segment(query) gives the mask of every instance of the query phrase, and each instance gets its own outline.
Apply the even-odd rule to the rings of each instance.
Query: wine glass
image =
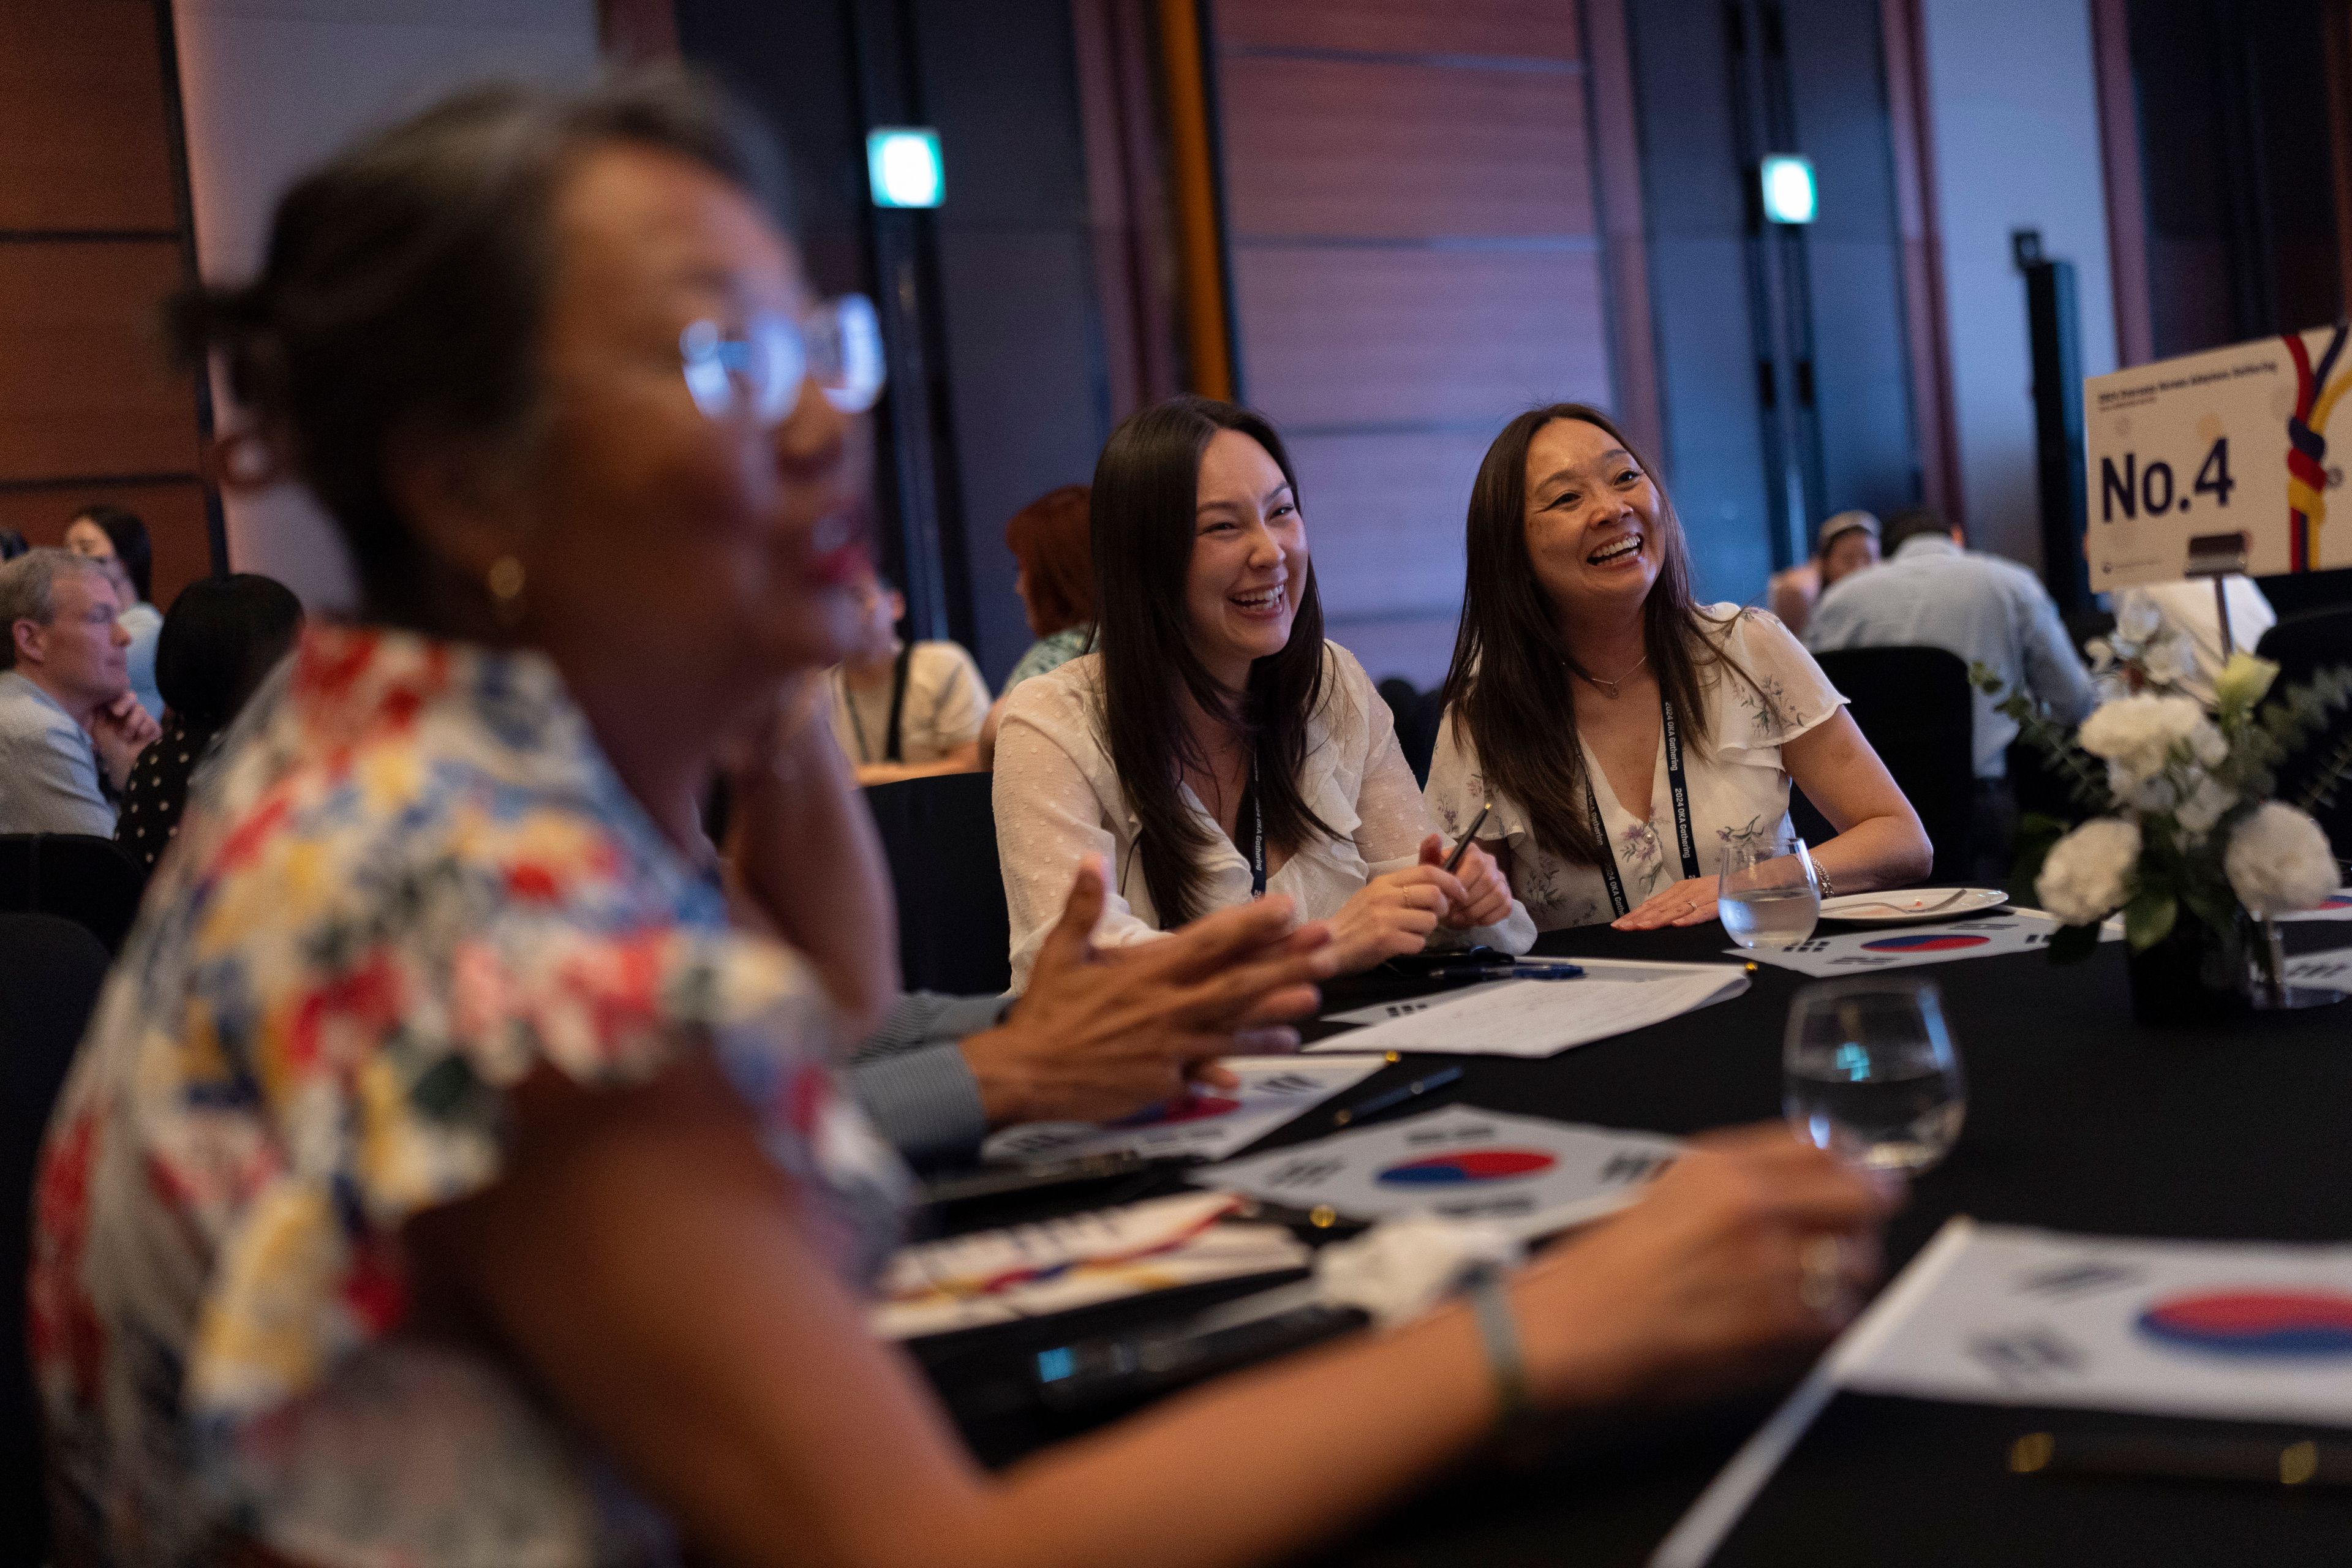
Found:
[[[1876,976],[1812,984],[1798,994],[1791,1005],[1784,1044],[1784,1112],[1803,1137],[1872,1168],[1921,1172],[1939,1163],[1955,1142],[1965,1117],[1966,1090],[1937,985],[1930,980]]]
[[[1726,845],[1721,853],[1718,889],[1718,917],[1727,934],[1743,948],[1790,948],[1809,939],[1819,918],[1820,894],[1816,873],[1803,838],[1772,834]]]

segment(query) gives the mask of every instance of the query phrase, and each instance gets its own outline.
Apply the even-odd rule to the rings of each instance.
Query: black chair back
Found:
[[[2352,606],[2306,612],[2283,618],[2262,637],[2257,652],[2281,666],[2277,684],[2282,689],[2306,682],[2324,668],[2352,668]],[[2291,802],[2297,801],[2329,760],[2352,740],[2352,714],[2338,711],[2327,731],[2281,768],[2279,795]],[[2337,782],[2331,801],[2315,805],[2313,814],[2326,832],[2338,859],[2352,859],[2352,776]]]
[[[1931,880],[1953,885],[1973,880],[1977,847],[1974,843],[1973,699],[1964,661],[1942,648],[1895,646],[1821,653],[1817,659],[1832,684],[1849,699],[1851,715],[1912,805],[1935,847]],[[1833,836],[1830,826],[1801,792],[1792,792],[1792,818],[1799,832],[1813,844]]]
[[[1400,676],[1379,681],[1377,689],[1391,710],[1400,746],[1418,783],[1425,788],[1443,712],[1442,689],[1423,693]]]
[[[864,792],[881,835],[896,894],[903,979],[907,987],[960,994],[1000,994],[1010,986],[1010,931],[992,814],[992,774],[979,773],[924,777],[873,786]]]
[[[146,878],[138,865],[110,839],[79,835],[0,834],[0,911],[51,914],[84,926],[111,953],[119,953],[135,915]]]
[[[29,1258],[31,1212],[37,1159],[48,1118],[107,968],[110,955],[91,932],[75,922],[38,913],[0,913],[0,1568],[29,1568],[45,1561],[49,1542],[43,1479],[41,1426],[26,1346],[26,1278]]]

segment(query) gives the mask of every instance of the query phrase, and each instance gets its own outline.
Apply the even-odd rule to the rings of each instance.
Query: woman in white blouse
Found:
[[[1329,920],[1347,970],[1419,951],[1433,938],[1525,951],[1534,929],[1490,858],[1473,847],[1453,874],[1442,868],[1452,846],[1439,836],[1394,737],[1391,716],[1353,656],[1325,640],[1293,470],[1277,435],[1263,418],[1228,404],[1184,396],[1134,415],[1113,433],[1098,463],[1090,500],[1100,648],[1017,687],[1007,706],[996,752],[993,801],[1011,920],[1013,979],[1021,985],[1087,855],[1108,861],[1112,890],[1097,940],[1108,946],[1142,940],[1266,890],[1291,895],[1303,920]]]
[[[1825,881],[1841,893],[1904,884],[1926,874],[1932,849],[1916,815],[1814,660],[1771,615],[1693,600],[1687,547],[1672,505],[1614,424],[1596,409],[1565,403],[1528,412],[1507,425],[1484,458],[1468,510],[1465,602],[1426,793],[1437,818],[1456,832],[1494,801],[1481,832],[1541,930],[1610,921],[1625,930],[1696,924],[1716,918],[1717,875],[1724,847],[1783,833],[1791,778],[1839,831],[1812,853]]]

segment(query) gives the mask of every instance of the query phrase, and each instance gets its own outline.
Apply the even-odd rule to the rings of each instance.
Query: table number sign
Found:
[[[2352,566],[2352,518],[2328,519],[2328,493],[2341,483],[2345,456],[2352,447],[2352,414],[2338,405],[2352,375],[2347,326],[2339,324],[2127,368],[2084,382],[2088,526],[2085,543],[2092,588],[2099,591],[2235,569],[2259,576]]]

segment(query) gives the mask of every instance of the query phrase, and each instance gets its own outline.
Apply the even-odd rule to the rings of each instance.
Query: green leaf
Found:
[[[2063,926],[2053,936],[2047,948],[2053,962],[2063,963],[2078,963],[2092,957],[2100,944],[2100,921],[2087,924]]]
[[[2179,902],[2171,893],[2149,889],[2137,893],[2125,909],[2126,936],[2133,952],[2143,952],[2164,940],[2173,931],[2179,913]]]

